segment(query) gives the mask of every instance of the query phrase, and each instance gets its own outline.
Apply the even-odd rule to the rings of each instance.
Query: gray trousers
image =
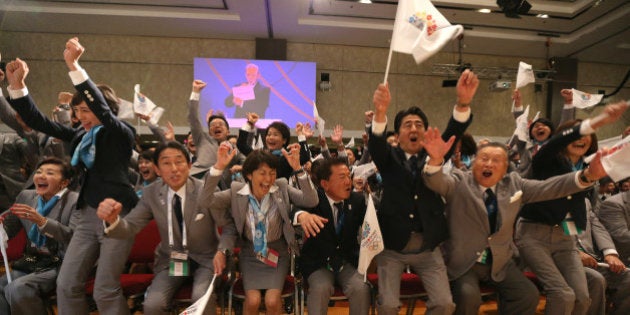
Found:
[[[48,314],[46,308],[45,299],[48,294],[54,291],[57,274],[57,268],[45,271],[28,274],[20,271],[14,270],[10,273],[13,281],[9,284],[6,275],[0,276],[0,314],[12,314],[16,315],[23,314],[32,314],[36,315],[43,314]]]
[[[94,266],[98,262],[95,278],[93,297],[97,305],[100,315],[112,315],[129,314],[129,309],[126,300],[123,295],[119,279],[135,238],[122,239],[105,238],[103,222],[96,215],[96,209],[88,207],[82,210],[81,221],[75,230],[63,260],[57,281],[57,302],[59,315],[73,315],[88,314],[88,308],[85,289],[85,284]]]
[[[630,314],[630,271],[626,269],[624,272],[618,274],[611,271],[607,268],[599,267],[595,270],[588,267],[584,267],[587,279],[589,291],[592,302],[588,312],[589,315],[596,315],[605,314],[606,306],[606,288],[610,289],[612,294],[610,298],[613,305],[612,315]]]
[[[363,278],[352,265],[346,263],[336,277],[333,272],[323,268],[318,269],[309,275],[308,279],[308,292],[307,299],[308,313],[315,315],[325,315],[328,311],[328,303],[334,291],[335,280],[341,287],[344,294],[349,300],[349,314],[354,315],[365,315],[369,314],[370,306],[370,287],[367,283],[363,281]]]
[[[164,269],[156,274],[151,284],[147,290],[146,296],[144,301],[143,308],[145,314],[172,314],[170,313],[172,299],[179,289],[190,277],[181,277],[169,276],[169,269]],[[202,266],[199,266],[193,270],[193,282],[192,299],[193,303],[203,296],[206,292],[212,280],[214,274],[213,270]],[[205,315],[216,314],[216,294],[213,293],[210,298],[203,313]],[[221,278],[218,275],[213,292],[216,292],[216,288],[219,287]]]
[[[529,222],[519,220],[517,224],[515,242],[519,250],[522,259],[536,275],[543,286],[546,296],[546,303],[545,314],[554,315],[577,315],[586,314],[591,302],[589,295],[584,269],[576,246],[575,236],[565,235],[562,227]]]
[[[405,254],[395,251],[386,249],[376,256],[378,277],[378,314],[382,315],[397,314],[401,304],[400,299],[400,286],[401,276],[404,269],[408,265],[414,273],[418,275],[421,279],[428,296],[428,300],[426,304],[427,310],[426,314],[432,315],[439,314],[447,315],[452,314],[455,308],[450,290],[446,269],[440,248],[436,247],[435,249],[415,254]]]
[[[456,306],[455,314],[460,315],[477,315],[482,302],[481,298],[480,281],[495,288],[499,296],[498,314],[511,314],[515,315],[534,314],[539,301],[539,293],[536,287],[523,273],[514,263],[509,263],[505,266],[506,270],[506,276],[502,281],[496,282],[491,279],[491,270],[490,266],[477,263],[460,277],[452,281],[452,287],[453,295]]]

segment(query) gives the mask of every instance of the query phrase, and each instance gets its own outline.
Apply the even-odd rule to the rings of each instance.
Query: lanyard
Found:
[[[173,230],[173,212],[172,199],[170,205],[171,203],[170,209],[168,209],[167,219],[169,228],[168,231],[169,242],[169,246],[171,249],[174,247]],[[186,249],[187,245],[187,231],[183,212],[182,214],[182,220],[185,222],[182,222],[182,246],[184,250]],[[175,197],[175,193],[172,198],[173,200]],[[183,206],[182,208],[182,213],[183,211]]]

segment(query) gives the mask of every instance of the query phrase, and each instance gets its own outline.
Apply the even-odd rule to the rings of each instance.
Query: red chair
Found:
[[[22,257],[24,252],[25,247],[27,243],[27,237],[24,228],[20,228],[19,232],[8,240],[7,249],[6,248],[7,258],[9,262],[11,262],[16,260]],[[3,220],[10,214],[12,213],[8,210],[3,212],[0,216]]]
[[[284,300],[293,296],[293,305],[292,312],[287,311],[285,305],[285,310],[287,313],[300,314],[299,305],[299,281],[296,277],[295,272],[295,255],[291,255],[291,262],[290,273],[285,280],[284,286],[281,292],[281,299]],[[242,281],[240,276],[234,280],[228,292],[228,315],[232,315],[233,297],[244,301],[245,297],[245,292]],[[264,302],[264,298],[261,303],[262,305]]]
[[[419,277],[412,273],[406,272],[401,273],[400,292],[400,299],[408,301],[407,313],[405,314],[409,315],[413,314],[414,308],[416,303],[418,299],[426,299],[427,295],[426,291]],[[367,279],[374,289],[373,300],[375,305],[377,300],[376,297],[378,290],[378,274],[368,274]]]
[[[128,260],[129,265],[138,264],[153,264],[155,257],[155,249],[160,242],[160,237],[155,220],[151,220],[136,236]],[[121,287],[124,295],[134,303],[130,308],[132,314],[137,310],[141,309],[143,297],[146,290],[153,280],[154,273],[125,273],[120,276]],[[94,288],[94,279],[92,278],[86,282],[86,291],[88,295],[92,296]]]

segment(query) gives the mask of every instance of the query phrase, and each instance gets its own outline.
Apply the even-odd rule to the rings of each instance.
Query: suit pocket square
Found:
[[[521,190],[520,190],[515,193],[515,194],[510,197],[510,203],[513,203],[519,201],[521,199],[522,195],[523,194]]]
[[[205,216],[203,213],[198,213],[195,217],[194,221],[198,221],[202,220]]]

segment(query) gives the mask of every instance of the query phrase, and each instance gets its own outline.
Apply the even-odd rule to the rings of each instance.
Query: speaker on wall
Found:
[[[287,47],[286,49],[287,43],[286,39],[278,39],[260,38],[256,38],[256,59],[267,60],[287,60]]]

